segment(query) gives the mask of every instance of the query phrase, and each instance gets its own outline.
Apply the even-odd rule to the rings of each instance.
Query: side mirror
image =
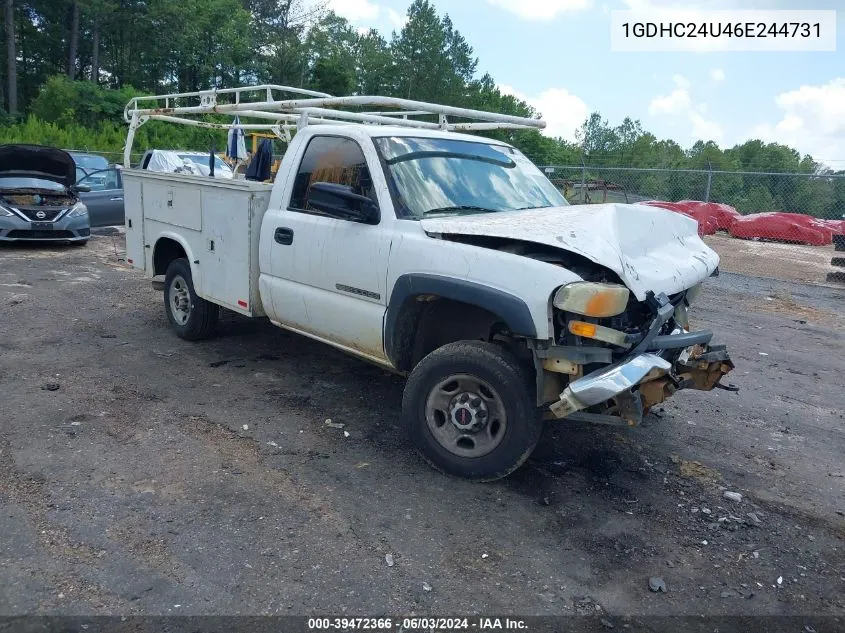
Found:
[[[324,182],[316,182],[310,186],[308,196],[308,203],[314,208],[331,216],[367,224],[377,224],[380,220],[379,208],[369,197],[354,193],[350,186]]]
[[[74,190],[79,193],[86,193],[91,191],[91,186],[87,185],[78,184],[74,186]]]

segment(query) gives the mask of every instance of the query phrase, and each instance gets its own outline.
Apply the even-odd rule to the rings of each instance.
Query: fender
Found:
[[[155,251],[162,239],[169,239],[178,243],[183,249],[186,254],[191,270],[191,274],[195,290],[199,293],[201,271],[200,270],[191,248],[183,237],[176,233],[169,231],[162,231],[156,236],[147,269],[153,277],[155,273],[154,265]]]
[[[412,297],[420,295],[433,295],[474,305],[484,309],[500,317],[513,334],[530,338],[537,338],[536,329],[527,304],[519,297],[495,288],[460,279],[425,273],[412,273],[402,275],[397,279],[391,294],[384,320],[384,344],[386,355],[396,365],[398,352],[394,340],[399,318],[405,304]]]

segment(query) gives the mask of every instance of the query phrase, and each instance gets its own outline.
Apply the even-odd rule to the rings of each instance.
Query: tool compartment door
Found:
[[[142,185],[141,180],[124,175],[125,222],[126,234],[126,261],[134,267],[141,270],[145,270],[144,217],[143,208]]]

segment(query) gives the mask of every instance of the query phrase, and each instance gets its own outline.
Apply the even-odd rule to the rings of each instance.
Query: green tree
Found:
[[[609,164],[619,152],[620,144],[619,135],[598,112],[592,112],[576,133],[576,138],[582,150],[585,160],[596,161],[602,164]]]
[[[308,64],[309,68],[309,81],[311,88],[334,95],[346,95],[353,91],[355,84],[355,68],[358,40],[358,35],[345,18],[330,12],[325,15],[309,30],[305,43],[305,49],[309,54]]]
[[[358,94],[367,95],[390,95],[393,91],[393,85],[395,80],[392,54],[387,42],[375,29],[371,29],[366,33],[358,37],[356,48],[355,71],[356,85],[355,89]]]
[[[454,27],[448,15],[440,19],[434,6],[427,0],[414,0],[407,12],[408,20],[399,34],[394,34],[390,49],[397,69],[394,95],[424,101],[445,101],[456,105],[466,101],[465,94],[466,85],[473,77],[477,63],[472,48]]]
[[[123,124],[123,109],[129,100],[141,93],[128,86],[118,90],[106,89],[85,81],[71,81],[64,75],[55,75],[47,80],[45,85],[30,107],[30,112],[37,118],[46,122],[66,126],[74,123],[91,128],[97,127],[101,122],[108,121],[118,125]]]

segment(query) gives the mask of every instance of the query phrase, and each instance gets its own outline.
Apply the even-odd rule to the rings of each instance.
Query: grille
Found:
[[[19,208],[19,211],[28,219],[32,221],[52,221],[66,210],[63,208],[49,208],[27,209]],[[37,213],[43,213],[45,217],[38,217]]]
[[[74,237],[74,232],[67,230],[58,230],[54,231],[42,230],[10,230],[7,235],[8,238],[24,239],[65,239]]]
[[[646,302],[638,302],[632,294],[625,312],[617,316],[604,319],[598,319],[600,324],[629,333],[642,332],[648,329],[654,317]],[[675,306],[679,305],[686,293],[682,292],[669,296],[670,303]]]

